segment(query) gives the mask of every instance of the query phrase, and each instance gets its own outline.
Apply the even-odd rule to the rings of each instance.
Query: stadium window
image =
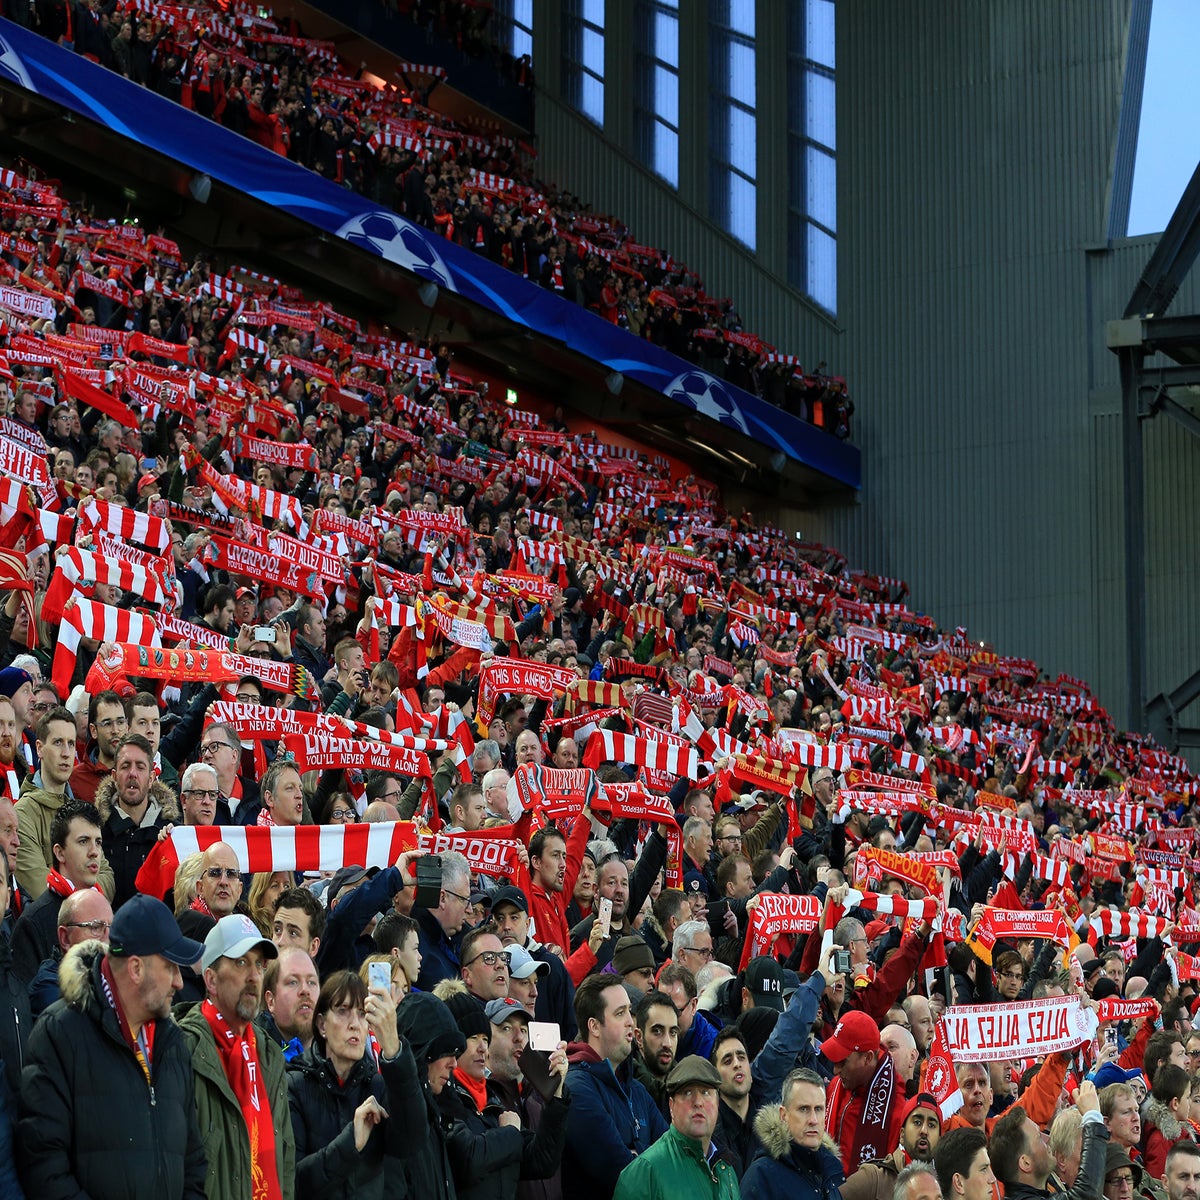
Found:
[[[604,106],[605,0],[567,0],[563,7],[562,26],[562,58],[563,62],[562,85],[564,100],[597,124],[604,126]]]
[[[834,0],[802,0],[789,9],[787,90],[789,98],[788,115],[788,281],[833,315],[837,308],[836,118]]]
[[[711,183],[710,208],[713,219],[751,250],[756,248],[756,93],[755,0],[710,0],[710,145]]]
[[[533,50],[533,0],[497,0],[494,11],[499,22],[500,44],[514,59],[521,59],[527,55],[532,62]]]
[[[638,157],[657,174],[673,186],[678,186],[679,146],[679,29],[678,0],[638,0],[635,12],[638,51],[636,57],[635,125]]]

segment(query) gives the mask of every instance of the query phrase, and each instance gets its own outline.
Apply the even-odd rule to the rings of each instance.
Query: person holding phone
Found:
[[[396,1005],[387,987],[367,987],[356,973],[348,970],[332,974],[321,988],[313,1018],[314,1036],[311,1046],[288,1066],[288,1094],[296,1145],[295,1200],[311,1197],[321,1200],[379,1198],[384,1195],[384,1157],[406,1158],[412,1141],[407,1132],[426,1119],[413,1053],[397,1032]],[[371,1050],[371,1036],[378,1046],[378,1061]]]

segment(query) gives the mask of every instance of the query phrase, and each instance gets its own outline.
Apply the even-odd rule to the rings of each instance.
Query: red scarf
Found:
[[[48,890],[61,897],[65,898],[73,893],[76,889],[75,885],[68,879],[57,871],[52,869],[47,875],[46,881]]]
[[[455,1067],[454,1078],[472,1098],[478,1111],[483,1112],[487,1105],[487,1089],[486,1080],[477,1080],[471,1076],[460,1067]]]
[[[191,903],[189,907],[194,910],[216,919],[203,896],[197,895]]]
[[[251,1200],[283,1200],[276,1162],[275,1135],[271,1105],[262,1079],[253,1024],[248,1024],[243,1034],[237,1035],[209,999],[202,1003],[202,1012],[212,1030],[220,1058],[229,1084],[239,1104],[247,1127],[251,1156]]]
[[[843,1087],[840,1079],[835,1078],[829,1086],[826,1131],[837,1140],[845,1171],[852,1173],[865,1162],[883,1156],[894,1142],[893,1130],[903,1097],[903,1090],[898,1088],[893,1059],[889,1053],[881,1052],[877,1069],[861,1099]]]

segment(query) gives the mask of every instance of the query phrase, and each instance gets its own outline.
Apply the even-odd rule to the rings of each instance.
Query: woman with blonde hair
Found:
[[[251,917],[264,935],[269,939],[272,933],[275,901],[285,890],[295,885],[295,876],[293,872],[280,871],[278,872],[260,872],[253,874],[247,903]]]
[[[178,918],[189,909],[196,898],[198,881],[203,872],[203,863],[204,857],[202,853],[196,853],[182,860],[177,867],[173,890],[174,915]]]

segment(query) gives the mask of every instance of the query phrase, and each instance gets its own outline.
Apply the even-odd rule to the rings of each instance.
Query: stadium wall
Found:
[[[1105,243],[1129,31],[1130,0],[911,0],[837,5],[839,308],[837,327],[801,301],[765,264],[782,263],[782,186],[760,187],[758,257],[743,254],[703,219],[703,56],[694,44],[687,51],[699,78],[680,110],[698,115],[682,155],[679,197],[552,97],[538,96],[538,118],[543,170],[677,252],[704,275],[711,291],[735,295],[748,327],[848,378],[855,401],[854,434],[863,451],[863,486],[855,504],[831,508],[758,510],[787,528],[829,541],[864,569],[909,580],[915,606],[1008,652],[1087,678],[1119,721],[1126,709],[1121,448],[1117,362],[1104,346],[1104,322],[1120,315],[1154,243],[1147,239]],[[1146,430],[1149,623],[1148,694],[1171,689],[1200,664],[1200,634],[1184,603],[1197,584],[1199,445],[1161,417]],[[759,166],[785,161],[777,148],[787,110],[785,52],[775,5],[759,1]],[[1171,311],[1197,309],[1200,293],[1192,282]],[[624,102],[609,89],[609,112]],[[698,4],[691,37],[705,18]]]

